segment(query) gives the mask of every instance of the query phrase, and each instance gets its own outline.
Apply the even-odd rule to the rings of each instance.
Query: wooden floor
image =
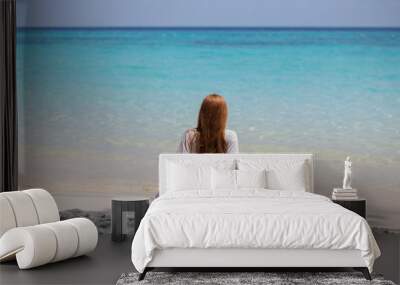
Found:
[[[19,270],[15,261],[0,264],[0,285],[29,284],[115,284],[122,273],[134,271],[130,256],[131,241],[128,240],[120,243],[111,242],[111,235],[100,235],[98,245],[95,251],[87,256],[83,256],[27,270]]]

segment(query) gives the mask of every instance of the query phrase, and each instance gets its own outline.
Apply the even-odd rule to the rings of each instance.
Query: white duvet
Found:
[[[373,236],[370,228],[366,220],[354,213],[341,207],[323,196],[306,192],[248,189],[239,191],[212,193],[193,191],[185,191],[168,193],[154,200],[141,222],[132,244],[132,261],[137,270],[141,273],[151,260],[155,249],[176,248],[261,248],[342,249],[359,249],[367,266],[371,272],[374,261],[380,255],[380,251]]]

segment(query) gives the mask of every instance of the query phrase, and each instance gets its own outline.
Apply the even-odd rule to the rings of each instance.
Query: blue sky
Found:
[[[226,26],[309,27],[400,27],[400,0],[243,0],[106,0],[17,0],[18,26],[27,26],[67,27],[76,26],[103,27],[122,26]]]

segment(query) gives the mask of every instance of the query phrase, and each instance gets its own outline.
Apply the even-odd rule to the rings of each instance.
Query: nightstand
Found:
[[[141,220],[144,216],[149,206],[151,198],[146,197],[142,197],[129,196],[125,197],[118,197],[112,199],[112,241],[123,241],[128,235],[133,237],[140,224]]]
[[[337,204],[338,204],[347,209],[356,213],[361,216],[361,217],[366,218],[366,199],[345,200],[339,200],[333,199],[332,201]]]

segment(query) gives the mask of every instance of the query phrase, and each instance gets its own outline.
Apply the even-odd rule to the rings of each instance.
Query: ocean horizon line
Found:
[[[396,30],[400,31],[400,27],[391,26],[377,27],[369,27],[365,26],[361,27],[333,26],[314,27],[312,26],[297,27],[291,26],[19,26],[16,30],[243,30],[256,30],[297,31],[330,31],[351,31],[374,30],[378,31],[391,30],[391,31]]]

